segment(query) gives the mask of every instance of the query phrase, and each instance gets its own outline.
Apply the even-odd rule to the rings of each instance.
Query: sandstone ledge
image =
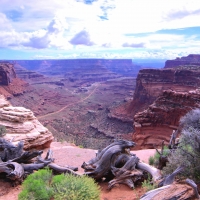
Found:
[[[53,140],[53,136],[51,132],[40,123],[34,115],[32,111],[28,109],[21,107],[12,107],[6,99],[1,94],[0,99],[0,125],[5,126],[6,128],[6,134],[3,138],[10,140],[12,139],[15,144],[22,140],[23,142],[24,140],[24,149],[39,149],[48,148]]]

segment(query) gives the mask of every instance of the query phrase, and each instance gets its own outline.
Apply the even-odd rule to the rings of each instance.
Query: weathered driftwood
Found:
[[[124,158],[127,160],[125,164],[120,168],[112,167],[111,169],[112,173],[115,177],[113,180],[109,181],[108,188],[109,190],[117,184],[124,184],[130,187],[130,188],[134,188],[134,184],[135,182],[143,177],[143,173],[140,171],[135,169],[136,166],[139,161],[139,158],[136,156],[129,156],[129,158],[127,161],[128,156],[125,154],[126,155],[125,157],[121,155],[120,154],[120,158]],[[117,161],[118,162],[119,162],[118,158]]]
[[[136,166],[136,168],[141,170],[146,171],[150,174],[151,174],[153,181],[156,182],[160,179],[161,179],[162,176],[160,170],[147,164],[142,162],[138,162]]]
[[[181,172],[184,168],[181,166],[180,166],[175,170],[173,170],[175,171],[171,173],[173,174],[170,174],[165,177],[164,178],[158,185],[160,187],[172,184],[174,182],[175,178],[176,175]]]
[[[15,146],[10,142],[9,142],[4,139],[0,138],[0,154],[1,160],[5,162],[9,160],[13,160],[11,159],[18,157],[22,154],[23,150],[23,146],[24,146],[23,142],[19,142],[17,146]]]
[[[52,169],[55,174],[57,174],[66,173],[71,174],[75,176],[81,176],[75,172],[71,169],[66,167],[63,167],[53,163],[51,163],[47,166],[51,169]]]
[[[19,164],[15,162],[7,161],[9,162],[4,162],[0,163],[0,173],[3,173],[7,175],[5,176],[11,180],[21,182],[23,180],[24,170],[24,169],[21,164]]]
[[[47,166],[54,171],[52,172],[59,173],[68,173],[73,174],[77,176],[79,174],[77,174],[71,169],[78,170],[78,168],[76,167],[62,167],[58,165],[51,163],[54,161],[53,154],[52,150],[48,150],[47,154],[46,154],[45,158],[42,158],[41,153],[42,155],[43,151],[23,151],[23,146],[24,146],[23,142],[19,142],[17,146],[13,145],[12,143],[0,138],[0,175],[9,179],[13,181],[13,183],[19,183],[25,178],[27,174],[33,173],[36,169],[37,170],[41,169]]]
[[[131,141],[124,140],[120,140],[113,143],[104,149],[98,154],[96,159],[93,159],[86,163],[85,161],[81,167],[85,169],[85,174],[97,180],[98,180],[106,176],[110,171],[112,166],[114,166],[115,161],[117,158],[119,154],[124,153],[126,148],[134,147],[135,145],[135,143]]]

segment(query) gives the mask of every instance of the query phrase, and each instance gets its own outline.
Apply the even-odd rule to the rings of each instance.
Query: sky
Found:
[[[0,0],[0,60],[11,59],[51,59],[86,58],[120,58],[143,59],[173,59],[190,54],[200,54],[200,4],[199,0],[47,0]]]

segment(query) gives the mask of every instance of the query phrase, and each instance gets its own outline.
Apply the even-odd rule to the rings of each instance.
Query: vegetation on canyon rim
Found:
[[[181,133],[179,140],[179,144],[176,150],[173,150],[168,157],[169,162],[168,162],[166,167],[163,168],[163,173],[165,174],[169,174],[173,172],[178,166],[180,166],[184,167],[184,169],[180,176],[180,177],[187,178],[185,177],[190,178],[196,181],[200,181],[200,109],[195,109],[186,114],[185,116],[180,119],[180,123]]]
[[[77,177],[69,174],[65,174],[57,175],[53,176],[51,171],[47,169],[42,169],[28,176],[27,179],[23,182],[22,186],[23,190],[22,191],[19,195],[19,200],[48,200],[52,198],[56,200],[64,200],[62,199],[71,200],[86,200],[84,199],[96,200],[100,199],[100,193],[99,186],[95,183],[93,179],[86,176],[81,176]]]

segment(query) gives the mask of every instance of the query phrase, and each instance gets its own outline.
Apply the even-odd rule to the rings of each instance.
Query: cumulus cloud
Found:
[[[58,41],[58,37],[61,38],[62,38],[65,30],[66,29],[68,28],[68,24],[65,21],[65,20],[57,18],[54,18],[49,24],[47,28],[47,31],[41,35],[41,33],[39,36],[38,32],[37,32],[30,37],[28,42],[23,43],[24,46],[40,49],[47,48],[51,46],[51,43],[55,48],[56,46],[57,41],[59,47],[60,45]],[[56,42],[53,41],[57,40],[56,41]]]
[[[69,42],[74,45],[83,45],[90,46],[94,45],[94,42],[91,41],[89,33],[85,30],[83,30],[81,31],[74,36]]]

